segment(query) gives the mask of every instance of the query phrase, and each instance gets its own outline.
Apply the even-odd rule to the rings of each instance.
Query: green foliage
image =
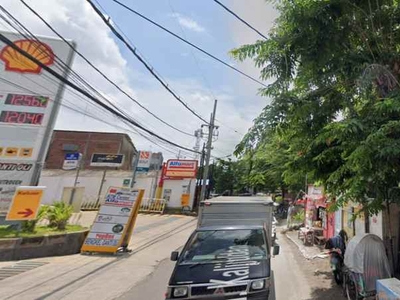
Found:
[[[301,209],[291,218],[295,221],[299,223],[300,223],[304,222],[305,218],[305,214],[304,209]]]
[[[49,222],[49,226],[51,227],[55,227],[59,230],[64,230],[70,217],[71,217],[73,212],[73,208],[72,206],[65,203],[65,202],[60,201],[58,202],[54,202],[53,206],[49,206],[47,213],[47,218]]]
[[[252,59],[260,71],[261,78],[272,83],[260,93],[270,97],[273,101],[262,112],[234,152],[241,157],[251,154],[252,167],[248,179],[251,185],[267,187],[287,187],[293,190],[300,188],[306,174],[310,182],[319,181],[324,185],[328,194],[338,198],[338,206],[350,200],[362,203],[366,211],[373,213],[382,209],[382,203],[399,201],[400,170],[400,48],[397,44],[400,39],[400,6],[398,1],[390,0],[370,1],[328,0],[324,1],[304,0],[280,0],[275,3],[279,16],[266,41],[261,41],[232,50],[230,55],[239,60]]]
[[[36,228],[37,222],[38,222],[46,218],[48,207],[47,205],[41,205],[39,209],[38,214],[36,220],[27,221],[23,221],[21,226],[21,230],[24,232],[30,233],[34,233]]]

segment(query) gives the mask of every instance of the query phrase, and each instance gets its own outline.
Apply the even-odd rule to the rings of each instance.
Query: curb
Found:
[[[324,258],[328,257],[328,255],[324,255],[323,252],[319,254],[311,256],[309,255],[307,255],[306,251],[303,249],[301,248],[303,248],[296,240],[291,237],[286,233],[285,234],[285,235],[289,240],[295,244],[305,259],[310,260],[312,260],[316,258],[320,258],[324,259]]]

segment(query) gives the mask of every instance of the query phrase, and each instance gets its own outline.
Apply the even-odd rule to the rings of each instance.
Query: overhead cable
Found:
[[[265,39],[267,40],[268,38],[258,30],[242,18],[239,16],[233,11],[227,7],[219,1],[217,0],[212,0],[215,2],[219,5],[225,10],[231,14],[239,20],[250,28],[254,31],[259,35]]]
[[[77,91],[108,111],[124,120],[147,133],[158,139],[176,147],[190,152],[197,153],[198,152],[170,141],[162,137],[148,129],[139,124],[135,121],[112,108],[108,106],[104,103],[81,88],[53,70],[28,53],[17,46],[2,33],[0,31],[0,40],[16,51],[22,55],[26,57],[56,78],[65,84]]]
[[[234,67],[228,63],[204,50],[198,46],[192,43],[175,33],[145,16],[132,8],[117,0],[111,0],[114,2],[140,17],[161,29],[167,32],[171,35],[201,52],[206,55],[219,62],[229,68],[237,72],[251,80],[265,87],[267,87],[267,85],[258,80],[253,77]]]
[[[94,10],[101,18],[105,24],[109,27],[112,32],[119,40],[123,42],[132,53],[145,67],[161,84],[173,97],[177,100],[188,110],[194,115],[205,123],[209,123],[191,108],[170,88],[168,84],[163,81],[156,73],[152,67],[137,53],[136,49],[132,47],[126,39],[112,26],[107,18],[103,14],[90,0],[86,1],[91,5]]]
[[[30,6],[23,0],[19,0],[35,15],[54,33],[66,43],[67,43],[72,50],[78,55],[105,79],[110,83],[122,93],[139,106],[162,123],[175,130],[186,135],[193,136],[193,134],[184,131],[170,124],[159,117],[148,109],[137,100],[132,97],[129,93],[124,90],[106,75],[90,61],[67,40],[50,25],[45,19]]]

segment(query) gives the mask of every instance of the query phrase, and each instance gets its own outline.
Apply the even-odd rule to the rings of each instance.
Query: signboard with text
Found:
[[[139,173],[146,173],[148,172],[150,168],[151,158],[151,152],[147,151],[140,151],[139,154],[139,158],[136,170]]]
[[[198,165],[198,161],[196,160],[178,160],[172,159],[174,160],[168,160],[166,165],[165,176],[169,178],[196,178]]]
[[[123,165],[124,159],[124,155],[120,154],[107,154],[93,153],[91,161],[90,166],[97,167],[120,167]]]
[[[8,212],[6,218],[7,221],[35,220],[36,218],[45,189],[45,187],[19,186],[16,190]]]
[[[5,214],[8,210],[11,200],[8,194],[13,194],[19,185],[30,185],[37,174],[36,166],[44,160],[49,141],[46,137],[51,136],[51,131],[54,126],[54,121],[60,106],[63,84],[56,80],[50,85],[46,73],[40,66],[34,63],[3,42],[0,42],[0,99],[0,214]],[[72,56],[72,50],[63,40],[45,37],[30,40],[18,34],[6,32],[1,33],[16,45],[35,57],[45,65],[50,67],[65,77],[67,76],[67,68],[62,72],[54,61],[56,57],[68,65]]]
[[[81,155],[80,153],[67,153],[66,155],[65,153],[64,161],[62,169],[67,170],[74,170],[78,168]]]
[[[87,237],[81,249],[82,252],[106,252],[115,253],[121,245],[126,236],[127,232],[131,232],[134,223],[133,219],[136,218],[144,192],[144,190],[134,190],[129,188],[117,187],[110,187],[105,197],[105,202],[100,208],[95,220]]]

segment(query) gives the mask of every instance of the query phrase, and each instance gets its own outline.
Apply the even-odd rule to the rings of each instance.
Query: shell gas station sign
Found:
[[[41,67],[5,43],[0,42],[0,214],[5,214],[8,210],[18,186],[36,185],[40,172],[40,166],[44,161],[60,105],[64,85],[56,79],[51,78]],[[56,58],[69,66],[71,64],[73,51],[65,42],[60,39],[45,37],[36,37],[39,39],[27,39],[17,33],[1,32],[5,37],[11,41],[19,48],[32,56],[64,77],[68,77],[68,69],[54,62]]]

